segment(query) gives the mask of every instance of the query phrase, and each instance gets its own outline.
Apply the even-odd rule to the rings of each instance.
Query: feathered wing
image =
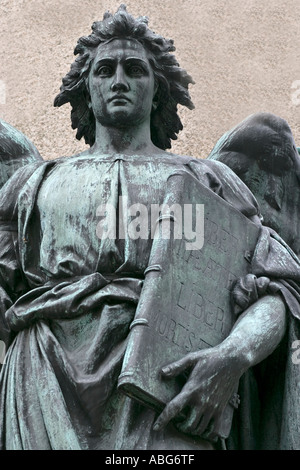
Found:
[[[281,236],[298,256],[300,252],[300,219],[299,215],[300,203],[300,157],[290,127],[285,120],[273,114],[267,113],[258,113],[250,116],[221,137],[208,157],[208,160],[217,160],[222,162],[232,169],[249,188],[258,201],[263,218],[264,225],[271,227]]]
[[[26,164],[42,160],[42,157],[32,142],[21,132],[1,119],[0,120],[0,188],[4,185],[13,174],[21,167],[25,166]]]

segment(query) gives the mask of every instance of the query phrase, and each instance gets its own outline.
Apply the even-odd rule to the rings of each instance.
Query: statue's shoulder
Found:
[[[192,164],[198,166],[198,167],[209,168],[212,170],[214,169],[219,170],[227,168],[227,166],[221,162],[219,161],[213,160],[209,160],[205,157],[197,157],[189,155],[181,154],[176,154],[164,152],[166,153],[163,155],[167,154],[169,159],[176,163],[188,164]]]
[[[169,152],[165,152],[161,154],[160,158],[165,159],[165,160],[175,164],[190,165],[188,164],[193,163],[196,165],[202,166],[204,164],[205,166],[205,161],[203,158],[199,158],[189,155],[181,154],[177,154]]]
[[[196,157],[192,156],[176,154],[170,154],[170,158],[174,164],[179,164],[184,165],[197,174],[205,175],[211,175],[211,177],[215,176],[222,179],[222,175],[229,175],[234,178],[236,176],[231,169],[220,161],[208,160],[205,158]]]

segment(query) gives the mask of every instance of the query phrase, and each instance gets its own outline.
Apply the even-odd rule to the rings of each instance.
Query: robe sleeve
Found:
[[[0,191],[0,339],[8,346],[12,339],[12,334],[5,317],[5,313],[22,294],[28,290],[28,287],[19,262],[18,251],[18,196],[22,188],[40,163],[35,162],[19,169],[7,182]]]

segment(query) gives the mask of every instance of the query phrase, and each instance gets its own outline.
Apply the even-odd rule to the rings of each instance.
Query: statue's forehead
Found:
[[[148,59],[148,52],[140,42],[134,39],[128,38],[115,38],[103,43],[98,46],[95,58],[98,59],[102,57],[110,57],[121,58],[128,55],[139,57],[144,59]]]

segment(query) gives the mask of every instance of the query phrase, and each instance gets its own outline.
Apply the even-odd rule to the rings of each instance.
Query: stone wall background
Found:
[[[178,153],[190,154],[196,157],[206,157],[218,138],[227,130],[252,113],[260,111],[272,112],[286,119],[292,128],[296,142],[300,145],[300,0],[294,0],[174,0],[127,0],[128,10],[136,16],[149,15],[151,29],[175,40],[176,54],[180,64],[192,75],[196,83],[191,89],[191,94],[196,107],[194,111],[180,109],[185,128],[172,150]],[[0,0],[0,117],[19,129],[33,141],[46,160],[75,153],[85,148],[85,144],[76,140],[69,119],[70,107],[53,108],[53,100],[59,90],[62,78],[67,72],[74,58],[73,51],[79,36],[90,34],[92,21],[100,20],[105,10],[115,11],[122,1],[102,0]]]

